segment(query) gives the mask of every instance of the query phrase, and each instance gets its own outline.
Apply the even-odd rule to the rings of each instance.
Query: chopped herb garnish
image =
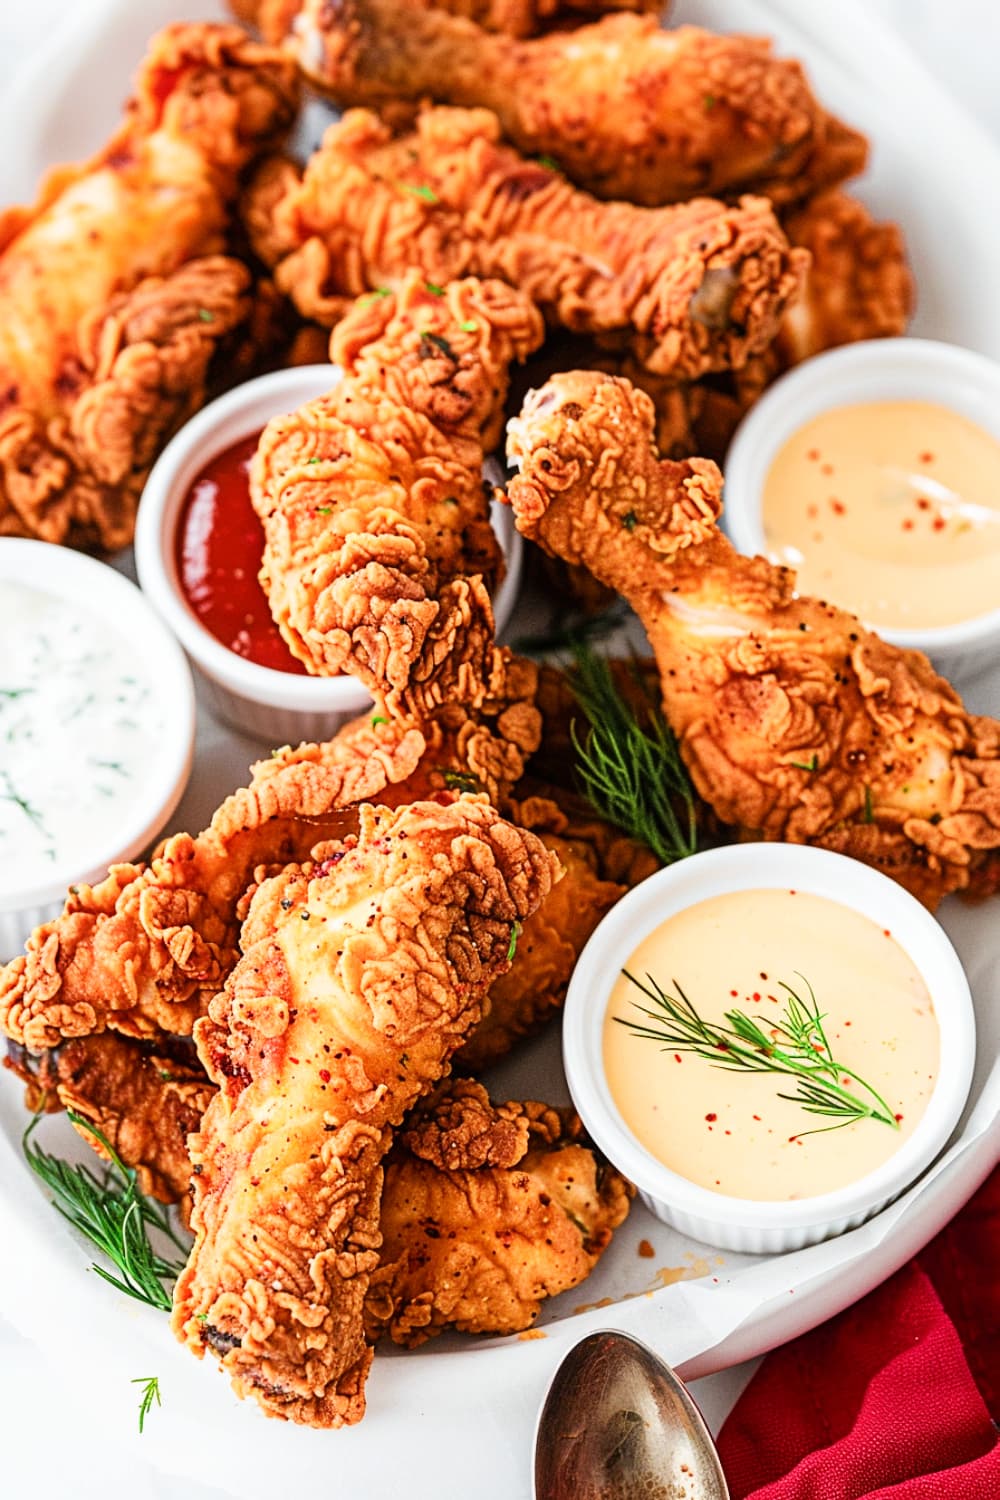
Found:
[[[323,460],[318,456],[313,456],[306,460],[306,466],[312,466],[317,465]]]
[[[424,286],[428,293],[439,297],[444,295],[444,288],[433,282],[429,281],[425,281]]]
[[[316,506],[314,509],[314,513],[322,515],[329,515],[333,513],[333,507],[329,506]]]
[[[513,960],[516,952],[518,940],[521,932],[521,924],[515,921],[512,925],[510,940],[506,956],[506,961],[510,964]]]
[[[359,303],[366,304],[392,295],[391,288],[383,286],[375,289],[365,294],[359,298]]]
[[[371,726],[374,728],[380,725],[388,725],[389,720],[385,715],[377,714],[371,718]]]
[[[793,761],[789,763],[794,767],[810,773],[817,771],[819,768],[818,754],[814,753],[808,762]]]
[[[424,184],[401,184],[404,191],[430,204],[437,204],[439,200],[437,195],[432,188]]]
[[[143,1432],[145,1419],[154,1404],[159,1407],[161,1404],[161,1400],[158,1377],[140,1377],[132,1380],[132,1384],[139,1384],[144,1387],[139,1410],[139,1433]]]
[[[443,770],[444,785],[449,789],[461,792],[478,793],[483,789],[477,777],[470,773],[451,770]]]
[[[634,511],[630,510],[622,518],[622,525],[628,532],[632,532],[637,524],[638,519]]]
[[[551,156],[543,153],[536,158],[539,165],[551,171],[561,174],[562,170],[561,166],[558,161]]]
[[[204,308],[198,309],[198,317],[201,322],[213,322],[215,318],[215,314],[211,311]]]
[[[470,333],[477,331],[479,326],[476,320],[471,318],[462,321],[459,326],[462,331]]]

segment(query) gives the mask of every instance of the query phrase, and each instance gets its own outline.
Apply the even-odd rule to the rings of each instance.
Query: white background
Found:
[[[200,1486],[164,1478],[143,1462],[135,1442],[123,1442],[120,1450],[110,1449],[103,1434],[99,1440],[82,1413],[91,1403],[94,1393],[82,1404],[50,1351],[43,1353],[20,1336],[0,1314],[0,1430],[4,1438],[0,1469],[1,1500],[231,1500],[223,1475],[207,1475]],[[1000,6],[990,0],[868,0],[866,6],[891,21],[939,79],[950,86],[969,111],[1000,138],[1000,91],[996,83],[1000,58]],[[0,89],[47,38],[68,10],[65,0],[0,0]],[[720,1423],[754,1367],[746,1366],[697,1382],[693,1390],[714,1427]],[[100,1403],[124,1429],[132,1430],[137,1406],[137,1390],[109,1390],[100,1394]],[[317,1497],[336,1494],[335,1474],[317,1475]],[[44,1297],[44,1287],[18,1289],[23,1297]],[[447,1494],[447,1454],[442,1455],[442,1495]],[[0,151],[17,151],[16,138],[0,143]],[[996,194],[1000,183],[983,183],[983,193]],[[830,4],[834,0],[800,0],[804,6]],[[89,0],[75,0],[72,11],[84,8]],[[983,296],[997,295],[994,287],[983,287]]]

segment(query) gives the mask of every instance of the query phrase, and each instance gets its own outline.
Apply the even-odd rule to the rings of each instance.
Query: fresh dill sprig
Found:
[[[23,1134],[22,1145],[28,1164],[53,1195],[55,1208],[117,1268],[118,1276],[94,1262],[91,1269],[116,1288],[146,1305],[168,1312],[171,1307],[170,1293],[164,1283],[173,1283],[182,1270],[188,1251],[172,1226],[166,1207],[138,1190],[136,1172],[125,1165],[101,1131],[77,1113],[68,1110],[69,1119],[95,1137],[111,1158],[102,1173],[52,1156],[30,1139],[41,1117],[37,1113]],[[155,1250],[149,1235],[152,1229],[166,1237],[181,1254],[181,1260],[167,1260]]]
[[[586,644],[578,641],[573,645],[574,669],[570,677],[570,687],[590,726],[581,740],[574,722],[571,732],[580,780],[587,798],[599,814],[645,843],[665,866],[696,852],[698,838],[695,798],[673,734],[655,702],[650,698],[643,725],[619,690],[607,660],[594,654]],[[635,669],[636,681],[643,686],[639,669]]]
[[[838,1123],[798,1133],[802,1136],[823,1133],[868,1118],[899,1130],[899,1124],[886,1100],[857,1073],[834,1058],[813,989],[801,973],[799,977],[808,991],[808,1001],[783,980],[779,985],[786,997],[781,1013],[763,1024],[736,1008],[725,1013],[725,1026],[705,1021],[675,978],[676,995],[666,992],[647,972],[645,985],[625,969],[622,974],[652,1003],[653,1009],[634,1002],[646,1022],[615,1018],[637,1035],[660,1042],[664,1050],[690,1052],[727,1071],[766,1072],[795,1079],[794,1091],[777,1096],[798,1104],[809,1114],[834,1118]],[[859,1093],[843,1086],[841,1079],[851,1080]]]
[[[143,1433],[145,1420],[154,1403],[158,1407],[162,1404],[159,1386],[159,1377],[135,1377],[130,1383],[143,1386],[138,1417],[139,1434]]]

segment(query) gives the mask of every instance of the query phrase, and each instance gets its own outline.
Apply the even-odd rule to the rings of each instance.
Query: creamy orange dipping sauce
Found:
[[[781,1014],[786,1001],[781,979],[809,998],[802,976],[813,986],[832,1057],[878,1091],[900,1127],[865,1118],[821,1134],[805,1134],[837,1121],[805,1112],[801,1105],[778,1095],[794,1093],[794,1080],[771,1072],[731,1072],[695,1054],[636,1034],[622,1020],[648,1024],[636,1005],[655,1008],[623,974],[612,991],[605,1019],[603,1049],[607,1080],[616,1105],[630,1131],[659,1161],[688,1180],[719,1193],[756,1200],[789,1201],[833,1191],[860,1179],[891,1157],[915,1129],[933,1090],[939,1067],[939,1030],[930,995],[920,973],[894,937],[864,916],[824,897],[781,890],[758,890],[715,897],[671,917],[639,944],[624,967],[644,984],[648,974],[673,995],[678,982],[704,1021],[723,1024],[726,1011],[737,1009],[753,1017],[766,1031]],[[861,1094],[843,1073],[839,1081]]]
[[[875,627],[932,628],[968,620],[1000,608],[1000,442],[971,420],[937,404],[914,401],[884,401],[833,408],[806,423],[782,447],[767,473],[762,502],[762,518],[769,557],[797,568],[800,591],[846,607]]]

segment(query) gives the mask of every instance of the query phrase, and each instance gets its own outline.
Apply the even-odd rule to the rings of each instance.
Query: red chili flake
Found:
[[[682,1059],[680,1055],[675,1053],[674,1055],[674,1059],[676,1063],[681,1063]]]
[[[761,1000],[761,996],[759,992],[754,992],[752,996],[753,1000],[758,1002]]]
[[[293,1064],[298,1065],[300,1060],[296,1057],[290,1055],[289,1061]]]
[[[902,1121],[904,1117],[902,1113],[895,1113],[894,1118],[897,1123]]]
[[[810,503],[807,507],[806,515],[810,519],[817,519],[819,512],[819,507],[814,503]]]
[[[768,977],[765,972],[761,971],[759,976],[762,980],[766,982]]]
[[[839,500],[831,497],[830,502],[831,507],[835,514],[842,516],[842,515],[846,514],[846,506]]]
[[[925,497],[918,497],[915,502],[918,508],[923,511],[928,511],[931,507],[931,501]]]
[[[806,456],[809,461],[818,461],[821,455],[818,449],[813,448],[813,449],[808,450]]]
[[[883,935],[890,939],[891,936],[891,929],[883,929]]]
[[[934,453],[927,451],[920,453],[918,461],[924,464],[928,464],[934,461]]]
[[[715,1184],[716,1186],[720,1186],[721,1184],[719,1179],[715,1179]]]
[[[842,1023],[846,1026],[848,1026],[852,1025],[852,1020],[847,1020]]]
[[[944,518],[939,516],[934,519],[932,523],[932,529],[939,532],[945,528],[947,523]]]
[[[761,1121],[761,1117],[759,1115],[755,1114],[752,1117],[755,1121],[759,1122]]]
[[[848,1077],[842,1077],[842,1085],[849,1086],[852,1080]]]
[[[717,1115],[715,1112],[706,1114],[705,1120],[709,1122],[715,1122],[717,1119]]]
[[[731,1136],[732,1132],[728,1129],[726,1129],[723,1133],[727,1136]]]
[[[911,518],[907,518],[902,521],[902,529],[908,531],[914,529],[914,522]]]
[[[797,891],[794,889],[789,889],[789,894],[793,896],[797,894]]]
[[[794,1134],[788,1137],[788,1142],[793,1143],[797,1141],[798,1137]]]
[[[733,998],[738,996],[738,989],[731,989],[730,994]]]
[[[331,1074],[329,1070],[325,1069],[319,1069],[319,1078],[325,1083],[329,1083],[331,1079]]]

